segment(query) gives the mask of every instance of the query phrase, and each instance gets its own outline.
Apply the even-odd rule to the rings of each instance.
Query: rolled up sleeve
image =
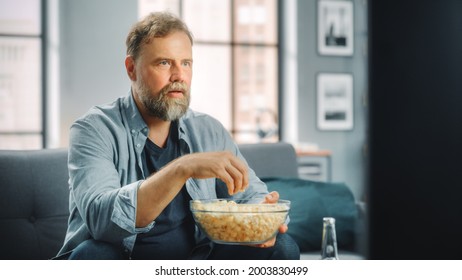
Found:
[[[94,239],[116,243],[120,243],[126,238],[140,233],[149,231],[153,226],[154,222],[142,228],[136,228],[136,208],[138,188],[142,181],[138,180],[124,185],[121,178],[120,168],[116,165],[115,161],[129,161],[125,158],[120,158],[120,154],[115,155],[113,151],[114,143],[107,143],[108,139],[114,139],[114,137],[108,137],[110,130],[102,126],[98,127],[96,121],[90,122],[81,121],[75,123],[71,129],[71,141],[69,151],[70,188],[74,202],[83,221],[86,225],[90,234]]]

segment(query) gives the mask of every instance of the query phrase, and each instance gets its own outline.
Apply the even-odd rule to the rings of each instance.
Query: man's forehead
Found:
[[[143,50],[147,50],[151,49],[159,52],[163,52],[167,53],[172,52],[178,53],[179,52],[187,52],[192,53],[192,46],[190,42],[188,37],[184,34],[185,37],[180,36],[176,35],[176,36],[153,37],[146,41],[142,44],[141,49]]]

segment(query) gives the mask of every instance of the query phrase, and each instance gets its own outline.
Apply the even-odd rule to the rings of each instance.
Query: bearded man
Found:
[[[207,115],[189,110],[192,73],[192,52],[193,38],[187,26],[179,18],[167,13],[153,13],[134,25],[127,37],[126,71],[131,83],[130,94],[109,104],[94,107],[71,126],[69,149],[70,216],[66,238],[57,258],[68,259],[299,259],[298,245],[286,233],[288,225],[282,225],[277,236],[267,242],[253,246],[220,245],[212,243],[195,224],[189,206],[189,201],[193,199],[233,198],[274,204],[280,198],[277,192],[268,193],[266,186],[249,167],[230,135],[218,121]]]

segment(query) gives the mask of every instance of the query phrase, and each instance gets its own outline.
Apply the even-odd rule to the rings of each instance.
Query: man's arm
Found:
[[[137,200],[136,227],[143,227],[152,222],[174,198],[189,178],[203,179],[208,178],[219,178],[226,184],[229,194],[232,195],[245,190],[248,185],[248,174],[247,165],[237,157],[229,152],[206,152],[189,154],[176,159],[148,178],[141,184],[138,191]]]
[[[114,150],[116,146],[112,143],[111,130],[98,121],[93,119],[84,118],[75,122],[72,126],[70,132],[69,157],[68,162],[69,172],[71,216],[73,224],[81,218],[92,237],[97,240],[103,240],[109,242],[121,242],[124,238],[137,233],[134,222],[136,201],[136,194],[140,181],[130,181],[126,186],[121,178],[115,162],[120,159],[120,154],[115,155]]]

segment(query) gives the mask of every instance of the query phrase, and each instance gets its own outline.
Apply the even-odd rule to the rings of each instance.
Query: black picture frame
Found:
[[[354,15],[353,2],[345,0],[318,0],[318,6],[317,23],[318,31],[317,29],[318,52],[320,55],[335,56],[352,56],[354,52]]]
[[[318,73],[316,80],[316,89],[317,124],[317,128],[320,130],[333,131],[352,130],[354,126],[354,86],[353,75],[350,73]]]

